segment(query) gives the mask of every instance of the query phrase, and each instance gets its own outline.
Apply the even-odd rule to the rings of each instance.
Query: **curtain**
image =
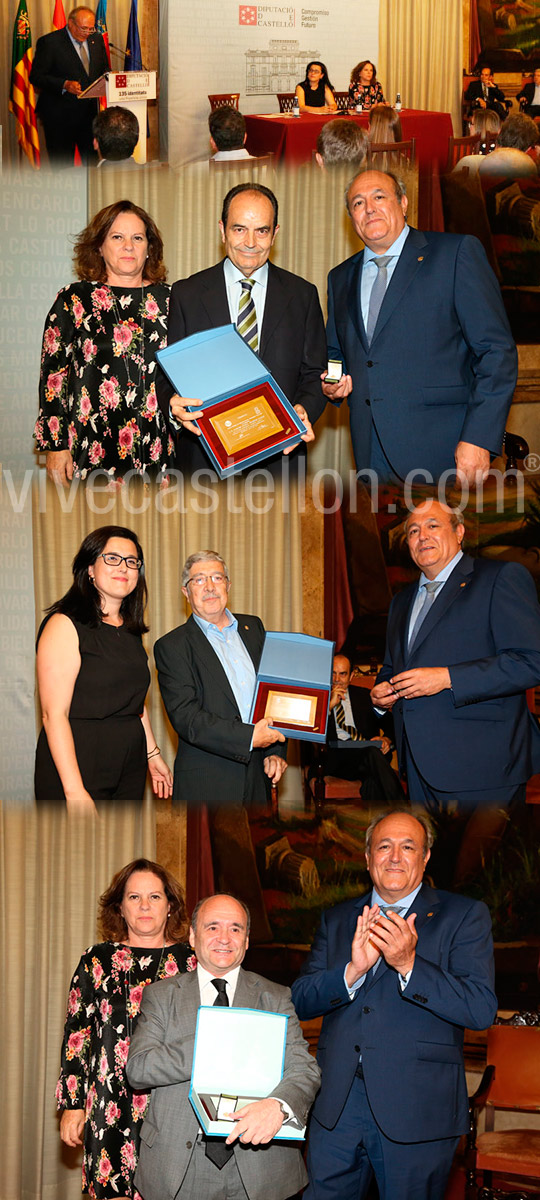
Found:
[[[378,74],[384,82],[385,94],[392,104],[398,91],[404,107],[451,112],[455,135],[461,136],[461,85],[463,61],[463,0],[394,0],[380,0],[379,19],[379,53]]]

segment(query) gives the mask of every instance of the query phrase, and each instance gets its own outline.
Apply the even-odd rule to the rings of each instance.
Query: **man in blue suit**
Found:
[[[95,32],[95,13],[86,6],[78,6],[71,10],[65,27],[40,37],[37,42],[30,80],[39,93],[35,111],[42,122],[50,165],[73,164],[76,146],[83,160],[94,161],[92,122],[97,113],[97,100],[79,100],[80,94],[110,69],[103,37]]]
[[[392,710],[400,767],[405,768],[410,801],[436,811],[457,807],[462,811],[481,808],[496,811],[524,798],[526,781],[540,769],[540,729],[527,705],[526,692],[540,681],[540,609],[532,576],[521,564],[470,558],[460,550],[465,531],[461,515],[430,498],[411,512],[405,526],[411,556],[421,571],[419,582],[403,590],[393,600],[389,613],[385,659],[371,696],[376,709]]]
[[[323,1078],[310,1125],[307,1166],[310,1181],[303,1200],[365,1200],[374,1173],[382,1200],[442,1200],[459,1136],[468,1130],[468,1104],[463,1058],[463,1028],[483,1029],[491,1024],[498,1008],[493,990],[493,952],[490,915],[484,903],[433,889],[422,882],[433,838],[426,819],[398,810],[373,820],[366,834],[366,859],[374,890],[325,913],[307,962],[292,989],[293,1002],[301,1020],[324,1016],[317,1055]]]
[[[394,175],[371,170],[357,176],[348,188],[347,205],[356,232],[366,248],[332,270],[328,278],[328,356],[341,361],[344,373],[338,383],[323,383],[324,394],[335,404],[348,397],[353,448],[358,470],[371,467],[383,479],[406,479],[410,472],[420,472],[420,480],[429,483],[454,470],[471,485],[489,472],[490,456],[499,454],[517,376],[517,356],[498,285],[481,245],[474,237],[420,232],[406,225],[407,199]]]

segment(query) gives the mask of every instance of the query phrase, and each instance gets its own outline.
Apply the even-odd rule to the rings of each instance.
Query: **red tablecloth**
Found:
[[[311,161],[320,128],[333,116],[306,114],[296,118],[290,114],[273,115],[246,115],[247,147],[250,154],[259,155],[273,152],[277,161],[291,166]],[[448,139],[453,133],[450,113],[403,109],[400,115],[404,141],[414,137],[416,141],[416,152],[420,178],[419,201],[419,224],[421,228],[431,228],[431,180],[434,162],[440,171],[444,170],[448,151]],[[366,113],[356,114],[348,118],[367,128],[369,115]]]

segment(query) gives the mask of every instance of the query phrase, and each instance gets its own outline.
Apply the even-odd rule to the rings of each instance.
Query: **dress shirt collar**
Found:
[[[378,905],[385,908],[392,907],[401,907],[407,912],[412,905],[422,886],[421,882],[410,894],[400,899],[396,899],[395,902],[387,900],[383,900],[377,892],[374,886],[372,892],[371,905]]]
[[[444,584],[447,581],[457,564],[463,556],[463,551],[460,549],[450,562],[438,573],[433,582],[438,581]],[[419,589],[428,582],[430,582],[422,571],[417,588]]]
[[[226,283],[229,286],[234,283],[240,283],[247,278],[243,272],[227,257],[224,260],[224,271]],[[254,271],[249,278],[266,288],[268,276],[268,262],[265,262],[262,266]]]
[[[194,619],[206,637],[208,638],[212,635],[224,636],[226,631],[230,629],[238,631],[238,622],[235,616],[226,608],[225,613],[227,619],[227,623],[221,631],[217,625],[205,619],[194,613],[193,614]]]
[[[384,251],[384,255],[390,256],[397,259],[401,253],[407,237],[409,233],[409,227],[406,223],[404,228],[394,242],[388,249]],[[374,259],[382,257],[381,255],[365,246],[363,264],[365,266]]]
[[[201,1004],[205,1005],[212,1006],[217,995],[217,991],[213,985],[209,986],[212,980],[217,977],[215,973],[209,973],[199,962],[197,965],[197,975],[198,979]],[[240,966],[236,966],[232,971],[221,977],[225,980],[227,987],[227,997],[231,1006],[234,999],[237,985]]]
[[[69,29],[67,23],[65,27],[68,36],[78,56],[82,63],[81,52],[81,43],[76,40],[72,35]],[[90,55],[90,48],[91,47],[87,46],[89,57]]]

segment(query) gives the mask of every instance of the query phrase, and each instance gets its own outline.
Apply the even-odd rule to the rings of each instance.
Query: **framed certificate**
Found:
[[[252,715],[251,719],[255,722],[260,719],[266,718],[281,731],[293,737],[297,735],[309,739],[326,731],[329,697],[328,689],[258,679]]]

